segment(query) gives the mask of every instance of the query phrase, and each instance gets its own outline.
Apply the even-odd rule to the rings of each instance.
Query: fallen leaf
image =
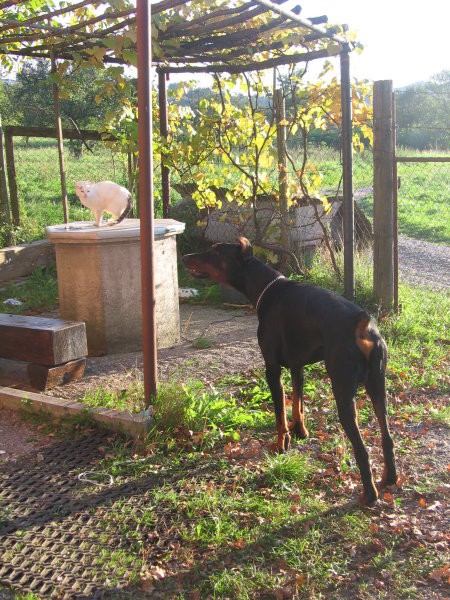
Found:
[[[450,567],[450,565],[446,565],[430,573],[428,577],[433,580],[440,583],[446,576],[448,571]]]

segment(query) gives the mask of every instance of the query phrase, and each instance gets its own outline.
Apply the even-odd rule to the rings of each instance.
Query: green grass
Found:
[[[10,283],[0,289],[0,312],[5,312],[17,314],[38,312],[55,308],[58,303],[58,290],[55,265],[51,264],[46,268],[39,267],[20,285]],[[19,301],[23,304],[15,306],[8,304],[3,304],[6,299],[14,299]]]
[[[444,291],[440,292],[434,292],[424,288],[413,288],[402,284],[399,290],[399,297],[401,298],[402,310],[400,314],[390,316],[381,323],[381,329],[388,343],[389,348],[388,379],[391,387],[399,391],[415,389],[437,389],[444,392],[448,385],[447,377],[449,361],[448,349],[450,320],[450,294]]]
[[[324,472],[328,465],[310,457],[314,452],[313,446],[306,452],[295,451],[283,456],[260,455],[249,459],[234,459],[220,452],[181,452],[179,447],[163,452],[153,448],[142,454],[124,446],[108,450],[105,459],[95,466],[95,472],[109,474],[114,478],[113,488],[128,490],[130,484],[144,485],[138,496],[113,495],[106,508],[98,501],[95,508],[97,526],[86,542],[98,548],[96,562],[92,569],[101,570],[105,578],[105,590],[114,585],[120,575],[129,579],[133,597],[144,598],[145,592],[173,598],[204,597],[230,599],[274,597],[323,598],[359,597],[364,599],[420,597],[420,593],[430,585],[428,576],[445,564],[440,551],[427,543],[417,544],[408,532],[411,515],[417,528],[421,513],[415,492],[396,492],[399,499],[409,504],[402,513],[399,502],[395,510],[386,501],[380,510],[362,511],[357,505],[344,503],[349,490],[341,490],[332,484],[340,475]],[[108,541],[110,534],[121,541],[118,547],[110,548]],[[89,497],[95,488],[82,490]]]

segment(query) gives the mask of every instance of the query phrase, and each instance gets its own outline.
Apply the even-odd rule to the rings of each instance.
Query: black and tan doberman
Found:
[[[372,505],[378,497],[371,470],[368,453],[364,445],[357,422],[355,397],[359,384],[363,384],[372,402],[381,429],[384,469],[380,487],[395,484],[397,480],[393,441],[388,428],[386,405],[385,374],[387,347],[375,323],[363,309],[339,295],[315,286],[289,280],[254,256],[248,239],[240,238],[238,243],[218,243],[204,253],[190,254],[183,257],[184,264],[194,277],[205,278],[228,285],[245,294],[254,305],[259,319],[258,340],[265,363],[267,380],[274,404],[278,437],[277,444],[281,452],[290,447],[290,433],[299,438],[307,438],[303,404],[303,369],[305,365],[324,360],[332,385],[341,424],[351,442],[361,475],[364,491],[360,498],[361,504]],[[282,366],[290,370],[293,388],[292,411],[292,423],[288,426],[281,374]]]

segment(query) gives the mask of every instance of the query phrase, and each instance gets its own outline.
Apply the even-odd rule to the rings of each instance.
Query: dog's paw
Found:
[[[380,490],[386,487],[394,486],[397,484],[398,480],[398,476],[394,469],[394,471],[390,473],[385,470],[387,469],[385,469],[382,476],[381,480],[378,486]]]
[[[299,439],[305,439],[309,437],[309,432],[304,425],[303,425],[299,422],[291,422],[289,426],[290,432],[294,438]]]
[[[291,438],[288,432],[284,432],[286,433],[279,433],[277,439],[277,449],[279,453],[283,453],[286,452],[290,449],[291,443]]]
[[[359,502],[362,507],[370,507],[374,505],[377,501],[378,499],[378,493],[376,489],[374,488],[373,490],[367,491],[366,490],[362,492],[359,496]]]

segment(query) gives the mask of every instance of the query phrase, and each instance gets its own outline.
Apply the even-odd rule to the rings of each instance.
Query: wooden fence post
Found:
[[[9,204],[8,192],[6,178],[6,170],[4,156],[3,131],[1,120],[1,114],[0,116],[0,217],[2,222],[8,225],[11,223],[11,218]]]
[[[20,225],[20,212],[18,196],[17,180],[16,176],[14,154],[13,137],[11,133],[5,130],[4,136],[5,140],[5,151],[10,198],[11,213],[12,213],[13,223],[16,227]]]
[[[393,195],[394,177],[393,173],[394,157],[394,130],[392,93],[393,87],[392,80],[374,81],[373,107],[374,111],[374,143],[373,150],[374,172],[374,213],[373,217],[374,239],[374,291],[380,307],[384,309],[392,309],[394,294],[393,252]]]

